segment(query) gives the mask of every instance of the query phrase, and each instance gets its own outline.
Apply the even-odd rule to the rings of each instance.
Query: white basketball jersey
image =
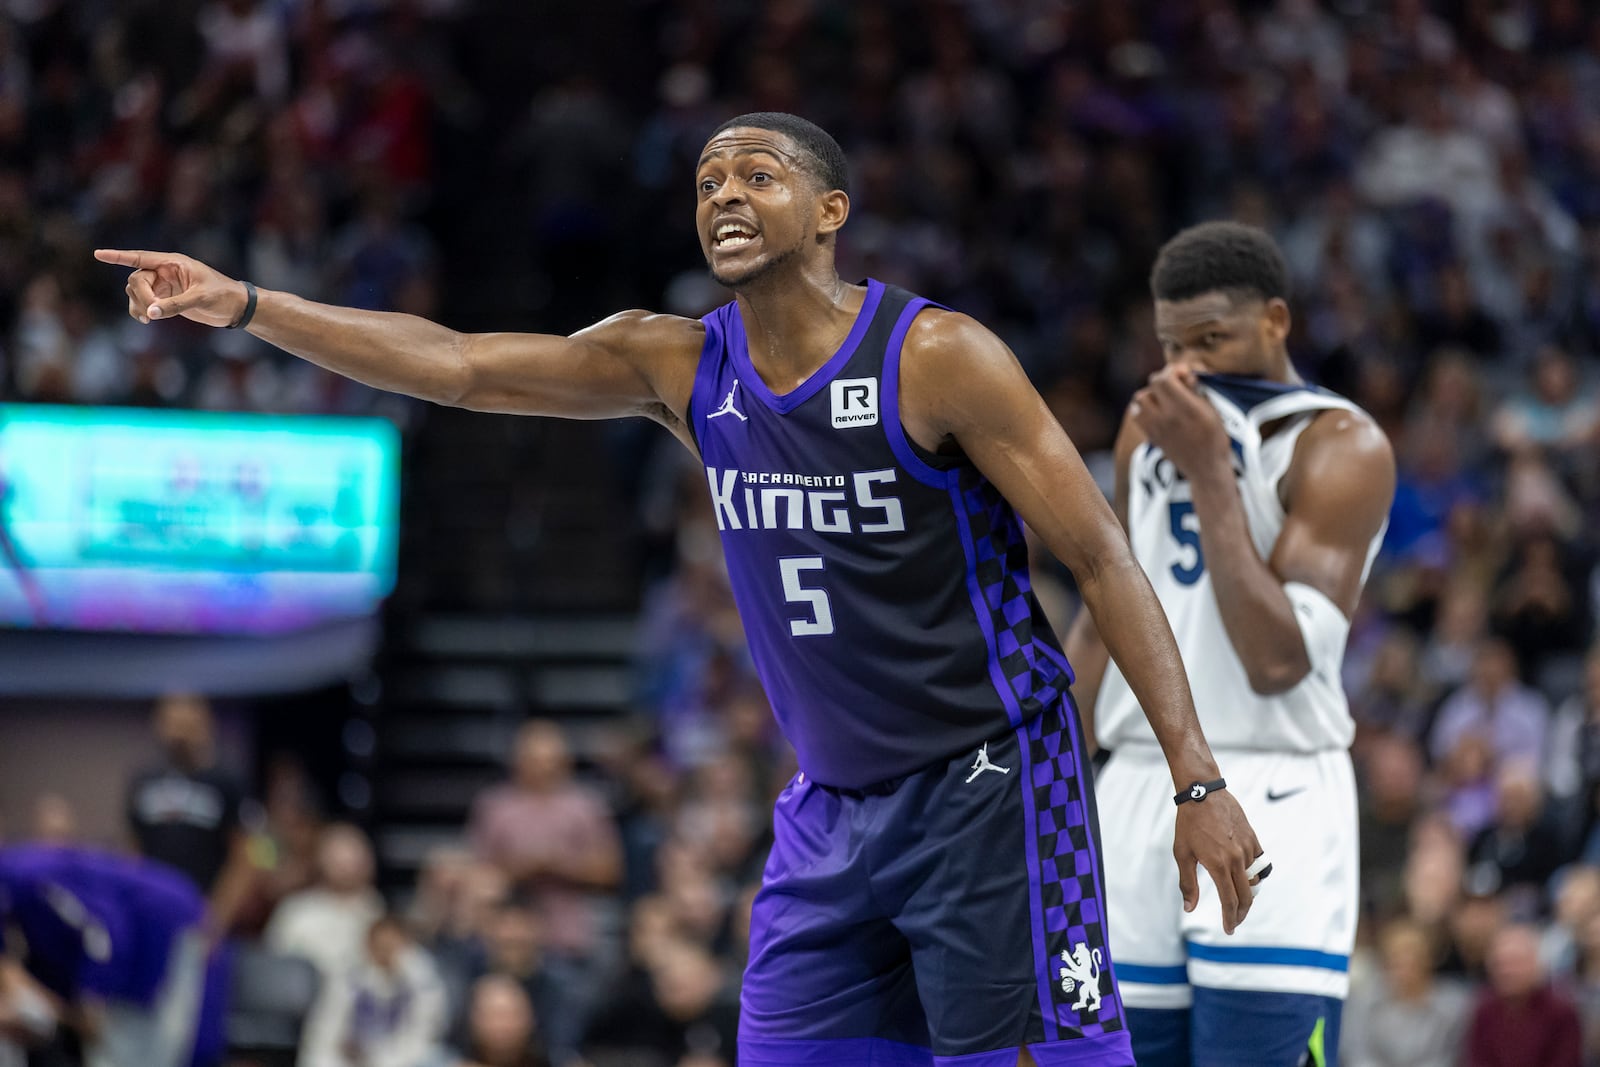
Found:
[[[1275,696],[1254,693],[1239,656],[1226,632],[1203,554],[1190,486],[1160,449],[1145,442],[1132,453],[1128,474],[1128,520],[1130,541],[1169,618],[1208,742],[1212,747],[1298,752],[1348,748],[1355,731],[1337,663],[1317,663],[1295,688]],[[1285,519],[1278,483],[1290,467],[1297,439],[1318,412],[1331,409],[1359,411],[1350,401],[1319,389],[1208,375],[1201,389],[1219,413],[1232,442],[1234,470],[1254,547],[1263,560],[1269,559]],[[1096,705],[1096,733],[1100,744],[1109,749],[1136,742],[1155,743],[1155,737],[1122,672],[1112,662],[1107,668]],[[1381,528],[1371,541],[1362,578],[1364,582],[1384,536]],[[1263,441],[1260,428],[1280,420],[1289,420]]]

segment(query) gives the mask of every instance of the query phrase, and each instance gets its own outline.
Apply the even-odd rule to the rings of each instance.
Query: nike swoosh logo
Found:
[[[1266,799],[1270,802],[1282,800],[1305,791],[1306,787],[1299,787],[1282,792],[1273,792],[1270,788],[1266,795]]]

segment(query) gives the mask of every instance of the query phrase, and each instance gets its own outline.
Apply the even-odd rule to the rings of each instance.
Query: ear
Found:
[[[1291,313],[1286,301],[1280,298],[1274,298],[1266,303],[1263,313],[1263,325],[1268,338],[1275,346],[1286,344],[1292,325]]]
[[[850,203],[848,195],[841,190],[832,190],[822,195],[818,202],[818,224],[817,231],[819,239],[832,234],[843,226],[849,215]]]

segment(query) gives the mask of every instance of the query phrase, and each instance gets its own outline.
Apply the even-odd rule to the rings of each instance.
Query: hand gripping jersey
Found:
[[[1162,450],[1146,442],[1135,448],[1128,470],[1128,524],[1131,543],[1169,618],[1191,684],[1204,732],[1212,747],[1307,753],[1349,747],[1355,731],[1341,681],[1342,639],[1324,655],[1312,654],[1312,671],[1291,691],[1269,697],[1255,693],[1223,623],[1204,556],[1189,484]],[[1254,546],[1263,559],[1269,559],[1286,518],[1278,486],[1291,464],[1297,439],[1319,411],[1359,409],[1348,400],[1317,388],[1214,375],[1202,377],[1202,391],[1216,408],[1232,441],[1233,466]],[[1119,668],[1109,664],[1096,704],[1096,733],[1101,746],[1113,749],[1133,742],[1155,743],[1154,734]],[[1363,582],[1383,539],[1381,528],[1369,545]],[[1262,428],[1280,421],[1283,425],[1263,440]]]
[[[1021,524],[993,485],[964,458],[934,456],[910,442],[898,418],[900,349],[913,319],[930,302],[871,280],[859,316],[839,350],[803,384],[783,396],[772,393],[752,366],[738,306],[733,302],[704,317],[706,334],[690,405],[690,423],[703,461],[735,595],[757,671],[803,772],[824,785],[856,789],[902,776],[970,749],[1063,699],[1072,675],[1031,591]]]

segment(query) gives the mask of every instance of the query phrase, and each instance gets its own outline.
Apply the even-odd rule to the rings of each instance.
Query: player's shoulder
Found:
[[[1334,462],[1344,465],[1394,468],[1394,449],[1387,434],[1371,415],[1358,407],[1341,404],[1315,413],[1296,444],[1296,462]]]
[[[1380,503],[1385,514],[1398,477],[1394,451],[1386,433],[1369,414],[1357,408],[1340,405],[1316,413],[1297,441],[1283,487],[1286,499],[1294,507],[1334,508],[1343,510],[1355,503],[1357,511],[1367,510],[1364,502]]]
[[[924,434],[918,440],[932,440],[986,426],[992,429],[1014,412],[1023,393],[1032,389],[1010,349],[996,334],[968,315],[938,307],[920,310],[908,328],[901,345],[899,372],[901,413],[910,431]]]
[[[989,354],[1009,353],[999,337],[977,320],[967,314],[936,306],[929,306],[918,312],[907,330],[902,349],[906,355],[916,357],[919,362],[935,362],[960,361]]]
[[[707,328],[702,320],[640,309],[617,312],[574,335],[585,340],[634,351],[648,350],[661,355],[692,354],[697,357],[704,342]]]

